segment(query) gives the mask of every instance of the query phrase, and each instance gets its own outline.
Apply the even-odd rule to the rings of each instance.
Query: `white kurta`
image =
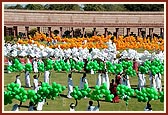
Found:
[[[101,78],[102,74],[100,73],[99,72],[97,80],[96,85],[101,86]]]
[[[16,83],[19,84],[19,88],[21,88],[21,82],[19,78],[16,78]]]
[[[141,91],[141,88],[145,87],[146,82],[145,77],[145,75],[140,73],[138,73],[138,89],[139,87]]]
[[[70,98],[72,98],[71,94],[70,96],[71,92],[73,92],[73,83],[72,78],[69,78],[68,76],[68,93],[67,97]]]
[[[44,74],[44,82],[49,83],[49,78],[50,72],[49,71],[45,71]]]
[[[102,84],[105,83],[107,84],[107,89],[111,88],[110,87],[110,85],[108,73],[107,71],[105,74],[103,74]]]
[[[26,71],[25,76],[25,83],[26,87],[31,87],[30,80],[30,76],[29,71]]]
[[[43,100],[42,102],[38,102],[37,107],[37,111],[41,111],[43,107],[44,103]]]
[[[91,74],[94,74],[94,72],[92,68],[91,70]]]
[[[149,76],[150,83],[150,87],[152,87],[156,89],[156,85],[155,76],[154,77],[151,73]]]
[[[34,60],[33,63],[33,69],[36,74],[38,71],[38,65],[37,61]]]
[[[161,79],[161,74],[160,73],[155,75],[156,88],[159,89],[160,92],[162,88]]]
[[[131,88],[130,84],[129,77],[130,76],[126,75],[125,76],[126,79],[122,78],[122,84],[128,87],[129,88]]]
[[[12,61],[9,61],[8,59],[8,66],[12,66]],[[10,73],[12,72],[8,70],[8,73]]]
[[[70,108],[70,111],[75,111],[75,109]]]
[[[87,77],[83,78],[83,79],[82,81],[82,76],[80,79],[80,83],[79,88],[80,90],[84,88],[84,84],[88,84],[88,82],[86,78]]]
[[[38,90],[38,79],[34,79],[33,84],[34,82],[34,89],[36,93]]]

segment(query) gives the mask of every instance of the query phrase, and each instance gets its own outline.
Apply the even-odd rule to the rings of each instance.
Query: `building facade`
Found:
[[[146,36],[148,35],[152,36],[153,34],[162,35],[163,35],[164,29],[164,12],[106,12],[84,11],[52,11],[46,10],[48,11],[38,10],[13,10],[5,9],[4,12],[4,35],[12,35],[16,36],[20,33],[19,32],[23,33],[27,36],[28,32],[33,28],[37,28],[38,31],[45,33],[49,33],[49,36],[52,31],[57,30],[59,31],[60,36],[62,36],[66,30],[72,31],[73,33],[76,28],[81,29],[81,31],[83,35],[87,32],[92,32],[92,30],[95,34],[103,34],[107,35],[108,32],[114,33],[117,35],[128,35],[131,33],[133,33],[140,36],[142,35]]]

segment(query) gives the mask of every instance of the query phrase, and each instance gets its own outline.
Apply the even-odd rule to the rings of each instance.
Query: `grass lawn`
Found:
[[[48,104],[47,106],[46,102],[43,107],[43,111],[69,111],[69,107],[70,103],[74,102],[75,104],[75,100],[73,98],[71,99],[66,98],[67,93],[67,89],[63,91],[61,95],[54,100],[47,100]],[[124,101],[122,100],[121,99],[119,103],[104,102],[106,101],[102,100],[100,102],[100,111],[126,111],[126,106]],[[127,111],[143,111],[146,104],[146,103],[137,101],[137,98],[133,97],[128,101],[128,106]],[[52,71],[51,74],[51,82],[56,82],[66,86],[67,88],[67,73],[58,73],[54,71]],[[8,84],[15,81],[15,77],[18,73],[14,72],[16,73],[7,74],[9,73],[4,73],[4,90],[6,90],[6,88],[7,84]],[[88,105],[88,101],[91,99],[85,98],[87,99],[82,99],[78,101],[78,104],[76,108],[76,111],[86,111]],[[161,103],[160,100],[153,100],[149,103],[151,103],[153,111],[164,111],[164,103]],[[91,88],[95,86],[98,74],[90,75],[92,74],[87,74],[87,77],[89,85]],[[79,85],[79,80],[82,75],[82,73],[73,73],[72,76],[74,85],[76,86]],[[130,78],[130,83],[132,88],[136,88],[137,86],[138,81],[137,77],[134,77]],[[15,103],[19,104],[19,101],[13,100],[13,102],[12,104],[4,105],[4,111],[11,111],[12,107]],[[28,107],[29,100],[22,104],[20,111],[26,111],[28,110],[27,105]],[[23,88],[25,86],[25,82],[24,81],[25,77],[24,73],[21,73],[21,77],[20,77],[22,85]],[[146,76],[147,86],[148,88],[149,86],[149,76]],[[44,79],[44,74],[42,74],[39,79],[41,81],[45,80]],[[33,77],[32,77],[34,73],[32,73],[30,74],[31,78],[31,85],[33,81]],[[109,73],[110,80],[110,82],[113,77],[114,79],[114,75],[110,74]],[[97,103],[98,102],[94,101],[94,105],[97,105]],[[164,83],[162,78],[162,80],[162,86]]]

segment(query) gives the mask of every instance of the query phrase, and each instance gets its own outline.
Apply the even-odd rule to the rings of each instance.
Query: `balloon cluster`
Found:
[[[140,91],[136,90],[138,89],[135,90],[136,96],[137,97],[139,102],[142,102],[140,101],[145,102],[153,100],[157,100],[159,97],[158,96],[158,92],[153,88],[144,88]]]
[[[126,71],[126,75],[128,75],[128,76],[132,77],[136,76],[136,72],[132,67],[128,67],[128,69]]]
[[[161,73],[163,76],[164,70],[164,63],[163,63],[159,60],[158,59],[154,59],[152,62],[148,60],[145,61],[142,67],[141,65],[139,68],[139,71],[144,74],[147,74],[149,70],[151,71],[152,75],[154,75],[158,73]]]
[[[130,98],[130,97],[134,96],[134,90],[130,88],[129,87],[122,84],[119,84],[116,89],[117,89],[117,93],[121,99],[124,99],[124,101],[128,101]]]
[[[32,65],[31,63],[26,63],[25,66],[25,71],[27,71],[31,72],[33,70]]]
[[[98,67],[100,66],[99,65],[97,61],[95,60],[93,61],[89,61],[86,66],[87,71],[88,70],[92,70],[91,69],[94,71],[97,71],[102,69]]]
[[[47,59],[46,62],[46,68],[44,69],[48,70],[52,70],[53,68],[53,61],[51,59]]]
[[[21,102],[26,102],[27,99],[30,99],[30,103],[31,102],[35,103],[43,101],[43,99],[50,99],[54,100],[55,98],[56,97],[66,89],[66,87],[61,85],[62,84],[58,84],[55,82],[52,83],[52,86],[47,83],[45,83],[43,82],[41,86],[37,92],[36,94],[35,90],[30,90],[26,91],[23,87],[19,88],[19,84],[16,84],[12,82],[13,83],[8,84],[7,89],[9,91],[5,91],[4,94],[4,103],[5,105],[10,104],[12,103],[12,99],[15,99],[20,101]]]
[[[15,58],[14,61],[14,63],[10,66],[7,67],[7,70],[13,72],[18,72],[24,70],[24,66],[22,64],[19,60]]]
[[[19,84],[16,84],[13,82],[7,85],[7,91],[4,92],[4,104],[6,105],[7,104],[11,104],[12,103],[12,99],[14,99],[18,100],[22,102],[24,102],[28,99],[27,95],[27,91],[22,87],[23,88],[19,88]]]
[[[77,86],[76,85],[73,91],[70,95],[75,99],[80,100],[82,98],[91,96],[88,94],[92,91],[91,90],[86,83],[85,85],[84,83],[84,89],[79,90],[79,87]]]
[[[164,92],[162,90],[159,94],[159,96],[160,102],[164,102]]]
[[[38,71],[40,72],[44,72],[45,69],[44,62],[38,62]]]
[[[99,87],[97,84],[94,88],[95,88],[90,95],[90,98],[95,101],[98,100],[99,100],[104,97],[105,97],[105,101],[113,101],[111,100],[115,97],[113,96],[115,95],[111,94],[110,90],[107,89],[107,85],[108,84],[104,83]]]
[[[65,60],[58,60],[60,61],[56,60],[53,66],[54,70],[57,71],[68,71],[66,72],[70,71],[71,67],[69,63],[65,62],[63,61]]]

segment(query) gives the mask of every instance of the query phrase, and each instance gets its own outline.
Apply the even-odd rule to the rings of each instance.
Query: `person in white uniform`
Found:
[[[88,86],[88,82],[86,77],[86,73],[83,73],[83,75],[80,79],[79,90],[83,89],[84,88],[84,84],[87,84]]]
[[[157,91],[161,92],[162,90],[162,86],[161,81],[162,77],[161,79],[161,74],[159,73],[158,72],[155,76],[156,87]]]
[[[48,83],[49,84],[50,75],[50,71],[49,70],[45,70],[44,75],[44,82]]]
[[[12,60],[10,59],[8,59],[8,66],[12,66]],[[8,73],[10,73],[12,72],[8,70]]]
[[[33,62],[33,67],[34,73],[37,73],[38,71],[38,62],[36,57]]]
[[[146,82],[145,77],[145,75],[139,71],[138,74],[138,87],[141,92],[141,89],[145,87]]]
[[[29,71],[26,71],[25,74],[25,84],[27,88],[30,88],[31,87],[30,80],[30,76]]]
[[[149,74],[150,86],[150,87],[154,87],[152,88],[156,89],[156,85],[155,76],[153,75],[152,74],[150,70]]]
[[[75,109],[77,105],[77,100],[76,98],[76,103],[75,104],[73,103],[70,104],[70,111],[75,111]]]
[[[99,111],[100,106],[99,101],[98,102],[97,100],[98,104],[97,106],[93,106],[93,101],[89,101],[89,105],[87,109],[87,111]]]
[[[19,111],[19,106],[20,105],[16,104],[14,105],[13,106],[13,107],[11,111]]]
[[[72,73],[68,75],[68,92],[67,96],[68,98],[72,98],[72,96],[70,95],[73,91],[73,86]]]
[[[122,84],[128,87],[129,88],[131,88],[129,78],[129,76],[125,73],[122,77]]]
[[[96,83],[96,85],[101,86],[101,84],[102,72],[99,72],[98,75]]]
[[[19,84],[19,88],[21,88],[21,84],[20,77],[19,75],[16,75],[16,78],[15,83]]]
[[[34,80],[33,81],[33,88],[35,91],[36,93],[38,90],[38,79],[40,75],[40,72],[37,77],[37,75],[35,75],[33,76]]]
[[[102,75],[102,84],[105,83],[107,84],[107,89],[111,88],[110,87],[110,85],[108,73],[106,70],[106,68]]]

